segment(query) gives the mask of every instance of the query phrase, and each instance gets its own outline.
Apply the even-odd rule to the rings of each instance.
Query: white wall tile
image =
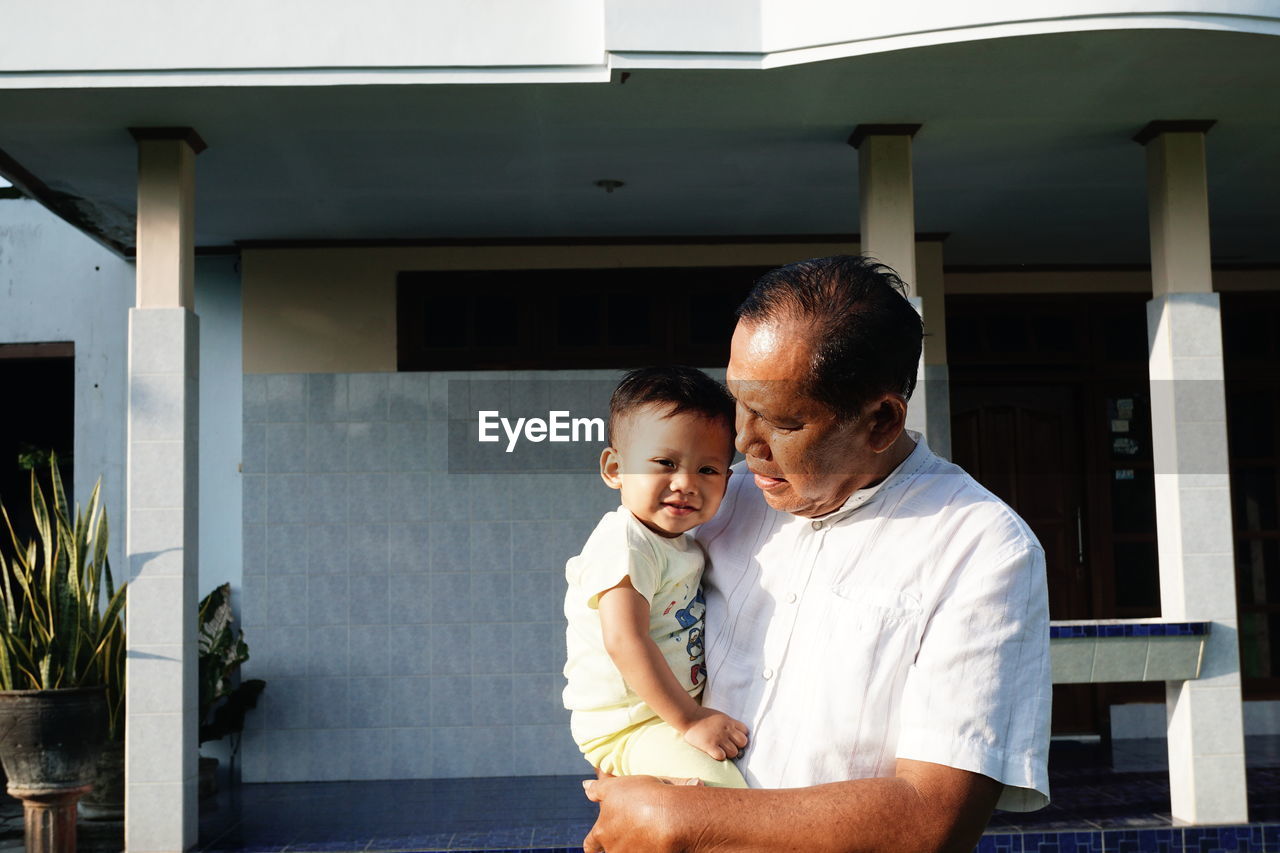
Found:
[[[126,756],[126,772],[129,784],[146,783],[180,782],[186,777],[185,764],[189,758],[186,753],[193,751],[193,746],[184,739],[183,713],[148,713],[132,712],[128,721],[126,737],[132,742]]]
[[[266,425],[266,469],[269,474],[288,473],[301,473],[308,471],[308,428],[306,423],[275,423]]]
[[[1201,637],[1186,636],[1182,637],[1150,637],[1144,679],[1150,681],[1164,681],[1183,680],[1195,677],[1198,671],[1202,641]]]
[[[432,679],[425,676],[409,676],[389,679],[387,684],[388,716],[387,725],[394,728],[409,727],[424,727],[432,724]]]
[[[349,425],[345,423],[323,423],[308,423],[306,438],[306,470],[312,472],[345,472],[351,470],[348,465]]]
[[[127,783],[126,798],[130,805],[129,818],[125,826],[125,848],[133,853],[170,853],[175,850],[183,850],[195,843],[196,808],[186,809],[179,807],[187,800],[184,782],[158,783],[131,783]],[[190,816],[184,820],[184,811]]]
[[[349,631],[349,644],[352,674],[358,676],[385,676],[391,673],[390,663],[389,628],[385,625],[352,625]]]
[[[393,778],[390,773],[391,759],[391,752],[388,734],[385,729],[355,727],[351,732],[351,745],[350,778],[354,780],[377,780]]]
[[[1141,681],[1144,675],[1148,648],[1147,638],[1124,637],[1122,638],[1098,638],[1095,650],[1091,680],[1096,683]]]
[[[349,524],[348,531],[348,570],[352,575],[386,573],[388,569],[388,528],[387,524],[369,523]]]
[[[344,421],[348,419],[348,376],[339,374],[311,374],[308,378],[308,405],[307,418],[312,424]]]
[[[1237,824],[1246,823],[1248,819],[1244,759],[1242,754],[1227,755],[1197,756],[1194,762],[1194,777],[1190,779],[1179,779],[1178,784],[1194,786],[1194,806],[1181,809],[1175,799],[1173,806],[1173,816],[1175,820],[1207,824]],[[1171,786],[1175,782],[1171,772]]]
[[[344,625],[334,625],[322,626],[312,625],[308,628],[305,673],[312,678],[346,677],[350,675],[349,638],[349,628]]]
[[[471,701],[471,676],[442,676],[432,678],[430,690],[431,718],[433,728],[470,725],[472,708]]]
[[[1091,678],[1096,641],[1091,638],[1072,638],[1053,641],[1050,648],[1051,658],[1052,681],[1056,684],[1079,683],[1087,683]]]
[[[307,504],[306,500],[307,476],[300,474],[284,474],[267,476],[267,522],[273,525],[301,523],[306,521]]]
[[[131,441],[156,441],[181,440],[188,406],[186,394],[187,385],[185,377],[178,373],[147,374],[134,372],[129,378],[129,435]]]
[[[266,526],[267,549],[265,572],[270,575],[301,574],[307,571],[309,526],[302,524],[271,524]]]
[[[266,375],[244,374],[242,385],[243,396],[242,403],[242,414],[246,424],[259,424],[267,422],[267,379]]]
[[[389,415],[388,394],[388,375],[381,373],[363,373],[347,375],[349,416],[354,421],[386,421]]]
[[[133,580],[129,585],[127,592],[126,622],[130,648],[139,648],[147,646],[177,644],[189,637],[194,642],[194,619],[188,620],[186,611],[177,605],[184,600],[184,578],[180,576],[167,576],[155,577],[145,576]]]
[[[351,727],[355,730],[386,728],[389,724],[390,715],[393,709],[392,687],[400,678],[356,676],[349,680],[349,717]]]
[[[127,517],[129,535],[128,546],[132,577],[154,577],[182,575],[184,562],[183,538],[187,512],[182,509],[134,509]]]
[[[391,728],[386,730],[390,754],[387,768],[388,778],[398,779],[433,778],[431,757],[433,755],[436,729],[431,728]]]
[[[393,421],[426,422],[430,412],[430,374],[402,372],[388,376],[389,419]]]
[[[179,714],[184,710],[185,699],[180,688],[182,647],[176,644],[170,645],[152,645],[141,648],[132,648],[126,651],[126,676],[129,687],[128,696],[130,712],[137,715],[168,714]]]
[[[307,376],[302,374],[276,374],[267,376],[266,387],[267,421],[272,423],[293,422],[302,422],[306,420],[307,402]]]

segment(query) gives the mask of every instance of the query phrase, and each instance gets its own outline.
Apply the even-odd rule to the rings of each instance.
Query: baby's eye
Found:
[[[659,465],[665,467],[674,467],[674,463],[668,459],[655,459],[654,462]]]
[[[698,473],[705,475],[710,475],[714,476],[720,474],[719,470],[711,466],[703,466]]]

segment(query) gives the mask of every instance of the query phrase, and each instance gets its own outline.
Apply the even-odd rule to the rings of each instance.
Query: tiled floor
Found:
[[[580,777],[527,777],[523,778],[389,782],[249,785],[208,805],[202,817],[202,849],[209,850],[303,851],[308,850],[579,850],[596,810],[581,794]],[[981,850],[1021,853],[1111,850],[1156,851],[1263,849],[1263,829],[1256,828],[1257,844],[1235,835],[1172,827],[1164,740],[1120,742],[1111,752],[1098,743],[1054,742],[1050,765],[1053,804],[1037,813],[996,813]],[[1248,742],[1251,819],[1256,822],[1280,822],[1280,737],[1249,737]],[[1279,826],[1267,837],[1280,852]]]
[[[202,803],[199,849],[209,851],[557,851],[578,851],[597,809],[581,795],[581,776],[482,779],[245,785]],[[1251,827],[1201,828],[1171,826],[1164,740],[1118,742],[1112,751],[1096,743],[1054,742],[1049,761],[1053,804],[1037,813],[996,813],[978,851],[987,853],[1209,853],[1264,850],[1280,852],[1280,737],[1249,737],[1247,745]],[[21,847],[21,809],[11,799],[0,806],[0,852]],[[113,850],[111,828],[82,826],[80,850]]]

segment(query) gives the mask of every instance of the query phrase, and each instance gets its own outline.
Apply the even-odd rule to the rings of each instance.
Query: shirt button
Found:
[[[787,603],[795,603],[797,599],[796,593],[788,593],[785,599]]]
[[[763,678],[767,680],[772,678],[774,673],[771,668],[765,667],[762,673]]]
[[[815,531],[823,529],[823,522],[820,520],[815,520],[810,523],[812,528]]]

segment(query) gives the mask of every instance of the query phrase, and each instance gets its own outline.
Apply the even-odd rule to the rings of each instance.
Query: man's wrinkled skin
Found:
[[[583,783],[588,798],[600,804],[600,816],[583,843],[584,853],[710,853],[751,853],[865,851],[969,853],[976,845],[1003,787],[990,777],[942,765],[899,758],[892,777],[861,779],[793,789],[728,789],[665,783],[653,777],[606,777]],[[738,402],[737,445],[772,508],[807,517],[820,516],[838,507],[855,490],[879,483],[909,454],[914,444],[905,433],[906,400],[889,392],[869,402],[854,420],[834,420],[829,409],[802,393],[804,377],[812,350],[805,325],[783,321],[737,326],[726,379]]]
[[[779,853],[783,851],[846,853],[869,851],[968,853],[975,847],[1003,787],[988,777],[936,764],[899,759],[894,777],[855,780],[795,789],[736,789],[678,786],[647,776],[610,777],[584,783],[588,798],[600,804],[600,816],[583,843],[584,853],[711,853]]]

